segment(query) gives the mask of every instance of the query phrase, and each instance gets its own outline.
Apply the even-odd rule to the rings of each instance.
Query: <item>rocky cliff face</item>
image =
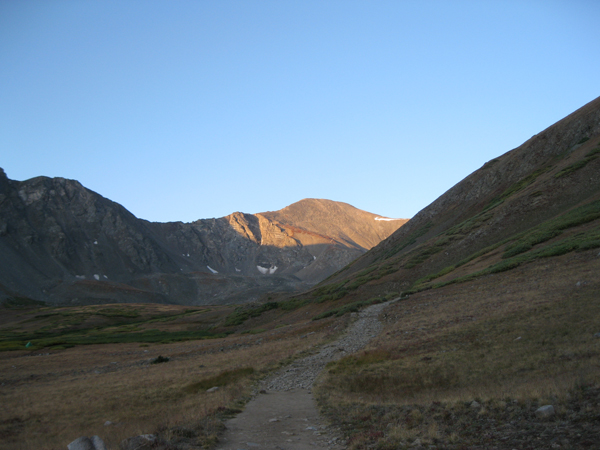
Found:
[[[222,218],[201,220],[191,223],[153,223],[138,219],[121,206],[85,188],[77,181],[55,178],[39,177],[22,182],[10,180],[0,168],[0,297],[24,297],[57,303],[80,303],[122,301],[152,301],[197,304],[231,301],[237,302],[253,300],[266,291],[292,290],[320,281],[360,255],[397,229],[404,221],[376,221],[376,216],[345,204],[323,200],[303,200],[281,211],[252,215],[237,212]]]

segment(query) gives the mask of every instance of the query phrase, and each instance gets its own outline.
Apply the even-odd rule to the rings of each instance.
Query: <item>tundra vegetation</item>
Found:
[[[350,442],[349,449],[387,449],[408,448],[418,439],[424,445],[492,445],[485,435],[493,427],[514,423],[525,427],[539,406],[553,404],[557,412],[556,421],[576,420],[593,424],[599,413],[597,388],[600,382],[600,327],[600,283],[595,275],[600,269],[600,258],[596,250],[539,260],[505,272],[485,275],[471,281],[420,292],[395,303],[385,311],[385,330],[366,350],[330,364],[316,391],[322,409],[332,422],[343,429]],[[588,397],[595,392],[588,409],[573,419],[571,401]],[[482,406],[476,409],[469,407],[475,400]]]
[[[3,406],[0,410],[0,439],[3,449],[62,448],[81,435],[99,435],[110,448],[117,448],[122,439],[141,434],[157,434],[167,441],[177,439],[183,433],[197,445],[207,447],[215,443],[224,418],[240,410],[251,394],[252,385],[265,374],[304,355],[342,330],[342,322],[310,320],[316,312],[258,307],[262,315],[249,314],[242,325],[230,325],[241,313],[233,307],[188,307],[148,304],[131,304],[73,307],[48,307],[24,301],[14,300],[2,306],[0,329],[0,393]]]
[[[62,448],[76,436],[98,434],[115,449],[123,438],[152,432],[175,442],[183,432],[199,446],[208,448],[216,443],[223,419],[242,409],[258,379],[335,338],[351,319],[348,312],[387,299],[382,295],[360,304],[341,300],[318,301],[323,292],[315,292],[313,301],[280,300],[278,306],[206,307],[198,308],[158,305],[110,305],[69,308],[5,305],[2,316],[1,391],[4,407],[0,412],[0,435],[5,449]],[[559,418],[567,419],[567,403],[599,383],[600,339],[595,336],[600,318],[600,283],[596,276],[600,267],[597,249],[532,260],[507,271],[486,274],[461,283],[452,283],[402,297],[390,292],[387,298],[399,298],[383,313],[384,332],[364,351],[330,364],[315,391],[323,413],[344,432],[352,449],[372,448],[391,449],[410,445],[417,439],[424,443],[476,442],[480,420],[507,416],[520,421],[523,413],[543,404],[554,404]],[[484,405],[474,420],[470,404],[475,400]],[[121,340],[99,341],[109,331]],[[88,335],[100,336],[95,342],[81,338]],[[160,364],[151,364],[159,358],[167,360]]]

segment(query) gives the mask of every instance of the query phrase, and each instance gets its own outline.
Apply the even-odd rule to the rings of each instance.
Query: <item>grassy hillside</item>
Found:
[[[490,448],[594,448],[585,445],[596,442],[600,415],[600,282],[597,276],[600,270],[600,254],[597,249],[534,261],[509,271],[485,275],[461,284],[450,284],[440,288],[417,293],[387,309],[383,318],[386,324],[384,331],[368,349],[330,365],[317,390],[319,402],[326,415],[346,433],[350,449],[386,449],[411,448],[417,439],[423,444],[453,449]],[[539,420],[535,414],[537,407],[552,404],[557,414],[550,420]]]
[[[534,260],[600,247],[600,111],[600,98],[590,103],[515,149],[489,162],[439,198],[391,236],[369,252],[322,283],[305,298],[323,299],[323,294],[344,303],[391,293],[406,295],[432,288],[439,288],[451,283],[461,283],[489,274],[513,269]]]

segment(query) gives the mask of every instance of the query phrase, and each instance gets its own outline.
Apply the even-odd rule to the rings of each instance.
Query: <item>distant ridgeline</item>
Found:
[[[68,305],[123,302],[148,302],[190,304],[240,303],[255,300],[266,292],[293,291],[313,285],[340,269],[396,231],[406,220],[389,221],[344,203],[317,199],[305,199],[279,211],[256,214],[234,213],[226,217],[193,222],[154,223],[139,219],[121,206],[84,187],[77,181],[60,178],[39,177],[20,182],[9,179],[0,168],[0,299],[13,305],[36,301]]]

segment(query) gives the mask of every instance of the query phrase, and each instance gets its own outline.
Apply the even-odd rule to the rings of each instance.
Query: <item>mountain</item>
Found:
[[[287,291],[309,286],[332,274],[388,236],[407,220],[385,220],[346,204],[327,200],[305,199],[280,211],[257,214],[234,213],[226,217],[193,222],[154,223],[139,219],[121,206],[82,186],[79,182],[62,178],[39,177],[20,182],[9,179],[0,168],[0,298],[21,297],[50,302],[79,304],[122,301],[145,301],[187,304],[195,304],[250,301],[269,291]]]
[[[404,226],[347,267],[326,280],[311,295],[327,294],[348,301],[388,292],[411,293],[469,280],[490,274],[513,269],[534,260],[600,246],[600,97],[515,148],[488,162],[421,211]]]

